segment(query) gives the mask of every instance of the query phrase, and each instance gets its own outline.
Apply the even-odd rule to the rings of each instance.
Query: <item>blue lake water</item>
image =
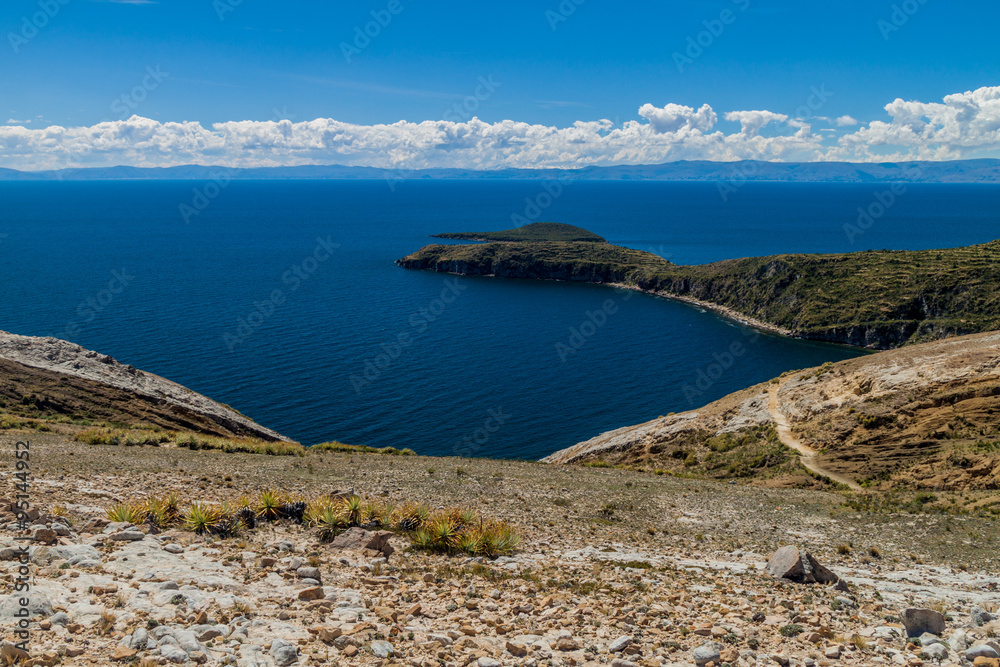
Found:
[[[549,198],[539,182],[409,181],[390,187],[384,181],[237,181],[197,202],[194,182],[0,183],[0,274],[3,286],[0,328],[20,334],[60,336],[189,386],[307,445],[330,439],[376,446],[411,447],[421,453],[536,458],[617,427],[688,409],[790,370],[858,355],[857,350],[760,335],[687,305],[599,286],[453,277],[401,269],[393,261],[431,241],[429,233],[505,229],[517,215],[581,225],[623,245],[653,251],[681,264],[776,253],[950,247],[997,239],[1000,187],[969,185],[910,185],[884,211],[874,204],[886,185],[746,184],[723,198],[713,183],[576,182]],[[851,243],[843,225],[857,222],[859,207],[876,213]],[[186,224],[179,207],[184,203],[197,211]],[[559,357],[560,343],[575,351]]]

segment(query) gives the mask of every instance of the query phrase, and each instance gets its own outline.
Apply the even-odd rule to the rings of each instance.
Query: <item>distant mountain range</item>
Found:
[[[576,169],[510,169],[494,170],[440,169],[398,170],[330,165],[252,168],[233,168],[193,165],[163,168],[143,168],[123,166],[67,169],[32,172],[0,168],[0,181],[99,180],[201,180],[224,179],[368,179],[413,180],[455,179],[474,180],[622,180],[727,182],[735,186],[747,181],[805,182],[881,182],[1000,183],[1000,159],[977,159],[941,162],[855,163],[832,162],[784,163],[752,161],[731,162],[683,161],[654,165],[587,167]]]

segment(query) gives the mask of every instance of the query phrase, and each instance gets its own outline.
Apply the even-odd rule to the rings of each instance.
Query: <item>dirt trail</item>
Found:
[[[822,467],[816,461],[817,452],[797,439],[792,433],[788,419],[778,408],[778,395],[785,381],[770,386],[769,391],[768,410],[775,424],[779,439],[785,445],[799,452],[802,465],[809,470],[819,475],[825,476],[836,482],[843,484],[854,490],[859,491],[863,490],[861,486],[851,479]]]

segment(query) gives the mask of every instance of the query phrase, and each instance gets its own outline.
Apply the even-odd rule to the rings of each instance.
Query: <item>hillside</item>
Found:
[[[430,245],[396,262],[406,268],[472,275],[618,284],[661,296],[694,302],[794,337],[883,349],[952,336],[1000,329],[1000,241],[985,244],[955,249],[919,251],[873,251],[826,255],[792,254],[728,260],[699,266],[678,266],[652,254],[609,244],[587,243],[490,243],[482,245]]]
[[[313,165],[243,168],[215,165],[188,165],[172,167],[135,167],[127,166],[72,168],[54,170],[28,171],[0,168],[0,181],[49,180],[214,180],[223,172],[231,179],[388,179],[394,182],[408,180],[516,180],[601,181],[671,181],[716,182],[723,188],[738,186],[744,182],[835,183],[996,183],[1000,182],[1000,160],[987,158],[949,161],[918,161],[890,163],[806,162],[771,162],[750,160],[729,162],[695,160],[653,164],[527,169],[470,169],[448,168],[405,169],[333,165]]]
[[[69,425],[99,425],[153,428],[222,437],[254,438],[266,441],[284,441],[288,439],[230,408],[171,381],[120,363],[111,357],[62,340],[22,336],[0,331],[0,420],[7,429],[13,424],[28,424],[48,429],[51,422]]]
[[[546,462],[619,465],[720,479],[747,479],[778,486],[813,485],[831,480],[890,493],[903,490],[956,491],[977,494],[984,505],[1000,505],[993,491],[1000,488],[1000,333],[994,332],[917,345],[795,372],[731,395],[702,408],[606,433],[546,457]]]

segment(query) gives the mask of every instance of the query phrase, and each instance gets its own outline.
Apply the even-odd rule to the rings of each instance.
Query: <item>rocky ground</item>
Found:
[[[854,493],[760,488],[609,469],[499,461],[339,454],[275,457],[167,448],[86,446],[54,433],[6,433],[0,434],[3,467],[13,479],[16,439],[31,441],[32,542],[26,565],[32,577],[30,656],[34,664],[233,664],[251,667],[278,665],[683,665],[956,665],[996,663],[996,532],[993,520],[975,516],[857,512]],[[333,544],[321,542],[313,530],[288,522],[266,525],[226,541],[175,529],[162,532],[107,521],[104,510],[115,503],[173,491],[187,500],[221,500],[269,487],[307,496],[351,489],[371,498],[468,507],[519,525],[524,539],[517,554],[495,560],[414,552],[405,537],[393,536],[386,548],[367,535]],[[787,544],[802,547],[847,584],[799,583],[775,578],[764,569],[772,553]],[[0,620],[9,641],[21,606],[12,586],[19,571],[17,526],[10,512],[0,517],[0,565],[5,573]],[[9,645],[3,655],[18,657]]]
[[[1000,487],[1000,333],[992,332],[916,345],[786,374],[771,381],[737,392],[696,410],[664,416],[647,423],[615,430],[550,455],[546,461],[561,463],[600,462],[716,477],[752,477],[778,487],[835,481],[856,487],[860,484],[886,492],[903,490],[958,493],[965,497],[938,498],[965,507],[985,507],[997,504],[996,490]],[[772,458],[772,462],[734,470],[733,465],[745,451],[751,461],[779,440],[788,448],[784,456]],[[763,437],[775,430],[773,443]],[[809,470],[794,467],[801,460]]]

